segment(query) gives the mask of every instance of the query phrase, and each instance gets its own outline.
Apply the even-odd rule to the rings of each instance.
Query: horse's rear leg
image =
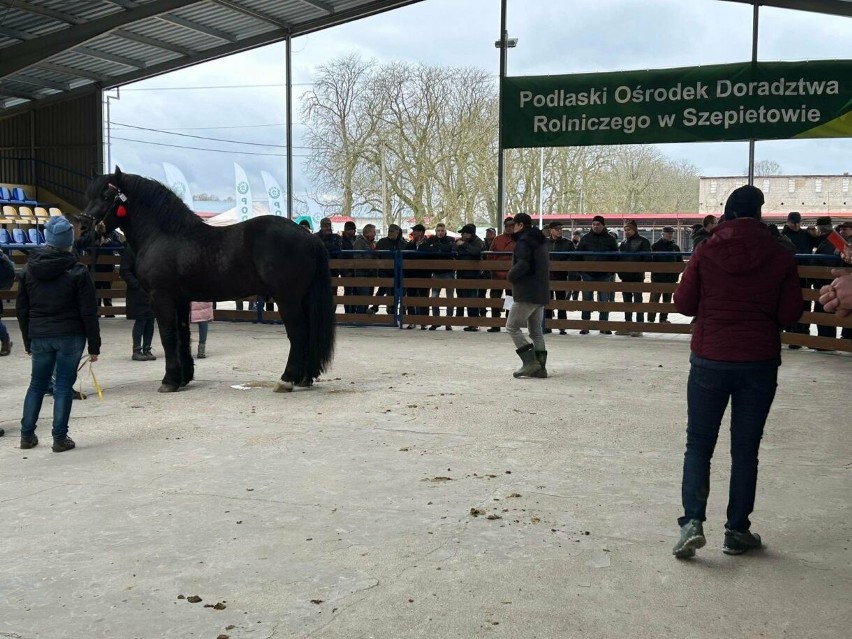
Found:
[[[190,317],[190,302],[187,300],[177,302],[177,330],[178,340],[177,347],[180,364],[180,387],[185,386],[194,379],[194,362],[191,352]]]
[[[285,326],[290,347],[287,363],[280,382],[275,388],[276,392],[284,392],[292,390],[294,384],[303,385],[311,385],[304,384],[305,370],[309,332],[309,328],[305,319],[301,314],[296,315],[289,313],[285,314],[284,308],[279,310]]]

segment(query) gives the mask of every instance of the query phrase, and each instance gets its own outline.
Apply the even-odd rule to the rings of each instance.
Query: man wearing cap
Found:
[[[681,252],[680,248],[673,240],[674,228],[667,226],[662,229],[661,238],[651,245],[651,251],[660,255],[654,255],[652,261],[657,262],[683,262],[683,256],[676,254]],[[651,283],[670,284],[677,284],[679,273],[666,273],[651,271]],[[649,300],[651,304],[658,303],[662,297],[663,303],[668,304],[672,301],[672,293],[651,292]],[[668,323],[668,312],[659,312],[659,323]],[[649,322],[654,323],[657,314],[652,310],[648,315]]]
[[[801,227],[802,218],[800,213],[794,211],[789,213],[781,234],[792,242],[795,247],[797,255],[811,254],[815,247],[813,235]],[[797,322],[794,326],[790,328],[790,332],[802,334],[809,334],[811,325],[807,323]],[[803,312],[811,312],[811,300],[803,300]],[[811,288],[808,278],[800,278],[800,286],[803,288]],[[798,350],[802,346],[794,344],[789,344],[788,349]]]
[[[87,343],[90,361],[97,361],[101,346],[95,288],[90,274],[73,253],[74,232],[71,224],[62,216],[50,217],[45,227],[45,247],[31,252],[26,267],[21,275],[16,307],[24,348],[32,357],[31,381],[25,398],[21,423],[21,449],[31,449],[39,443],[35,432],[43,400],[55,369],[53,420],[53,452],[63,452],[73,449],[76,445],[67,435],[72,402],[73,385],[76,379],[78,364]]]
[[[405,250],[407,242],[403,236],[401,227],[396,224],[389,224],[387,231],[387,235],[376,242],[376,251],[396,252]],[[392,286],[380,286],[376,294],[378,296],[394,296],[394,287]],[[393,269],[382,269],[378,271],[379,278],[394,278],[394,273]],[[389,304],[386,308],[388,315],[393,314],[393,306]],[[380,256],[380,259],[394,258],[392,255],[386,253]],[[378,312],[378,306],[373,307],[374,312]]]
[[[484,248],[484,241],[476,235],[476,226],[471,223],[467,223],[459,231],[461,237],[456,240],[454,249],[455,259],[460,262],[459,267],[464,262],[473,262],[462,268],[457,269],[457,279],[478,280],[482,278],[481,270],[479,266]],[[473,299],[484,298],[484,293],[483,289],[457,288],[459,298]],[[480,307],[466,306],[468,318],[484,315],[485,309]],[[463,330],[469,332],[475,332],[480,329],[476,326],[466,326]],[[460,306],[457,310],[457,316],[461,316],[463,310]]]
[[[485,249],[486,251],[490,250],[491,245],[496,236],[496,229],[492,227],[488,227],[485,232],[484,243]]]
[[[760,547],[762,538],[750,531],[750,516],[754,508],[759,447],[768,413],[775,397],[781,349],[779,328],[797,321],[801,314],[801,291],[794,257],[771,235],[761,220],[762,192],[754,186],[743,186],[733,191],[725,205],[724,220],[692,256],[674,296],[674,304],[681,314],[695,317],[691,342],[690,370],[687,386],[687,433],[682,478],[683,516],[678,519],[681,535],[672,552],[677,558],[688,558],[706,544],[703,528],[710,485],[710,465],[726,406],[731,405],[730,429],[731,469],[723,552],[735,555]]]
[[[503,221],[503,233],[494,239],[489,250],[491,253],[485,257],[487,261],[497,261],[504,260],[508,257],[504,253],[511,253],[515,247],[515,241],[513,237],[514,222],[512,217],[506,217]],[[505,291],[509,295],[510,290],[502,288],[489,289],[489,296],[491,300],[501,300]],[[497,271],[495,270],[488,273],[490,279],[506,281],[507,271]],[[500,317],[503,310],[501,305],[491,307],[491,317],[496,318]],[[500,332],[500,326],[492,326],[487,332]]]
[[[320,230],[315,234],[317,238],[321,240],[327,251],[331,257],[338,257],[341,250],[341,237],[333,232],[331,218],[325,217],[319,221]]]
[[[355,221],[349,220],[344,223],[344,229],[341,238],[341,251],[353,251],[357,232]],[[356,287],[344,286],[344,296],[348,297],[356,295]],[[353,277],[355,272],[351,269],[345,269],[340,272],[342,277]],[[356,306],[344,304],[344,309],[345,313],[355,313]],[[345,255],[340,256],[345,259],[351,259],[355,256],[350,253]]]
[[[507,275],[507,279],[512,284],[513,302],[507,321],[506,328],[516,347],[516,352],[522,361],[522,366],[513,373],[514,377],[535,377],[546,378],[547,351],[542,330],[544,307],[549,301],[549,253],[546,239],[540,229],[534,227],[528,214],[520,213],[514,217],[514,237],[516,244],[513,254],[512,266]],[[527,327],[531,342],[522,334],[521,329]]]
[[[827,256],[813,263],[817,265],[833,267],[843,266],[843,262],[832,242],[828,239],[834,229],[831,218],[827,216],[817,217],[816,224],[817,234],[813,241],[816,247],[814,251],[816,255]],[[824,325],[817,323],[817,334],[821,337],[837,338],[837,327]],[[824,286],[830,284],[832,280],[820,279],[810,279],[811,286],[818,291]],[[824,313],[824,306],[817,300],[814,305],[814,313]],[[827,350],[818,348],[817,350]]]
[[[646,262],[651,260],[649,255],[633,256],[629,254],[642,253],[650,253],[651,249],[650,241],[638,233],[638,226],[635,220],[628,220],[623,227],[625,238],[619,247],[621,261]],[[622,282],[641,283],[645,281],[645,272],[618,272],[619,278]],[[643,295],[641,291],[623,291],[622,295],[624,303],[632,303],[641,304],[643,300]],[[617,331],[616,334],[627,335],[634,337],[640,337],[644,334],[640,331]],[[637,323],[644,323],[645,316],[643,312],[637,310],[636,315]],[[630,323],[633,319],[633,311],[625,311],[625,320]]]
[[[618,251],[618,242],[606,229],[604,216],[597,215],[593,218],[591,231],[582,238],[578,247],[578,251],[593,253],[609,253]],[[611,282],[613,278],[613,272],[581,272],[581,281],[586,282]],[[582,261],[609,261],[617,258],[599,254],[597,255],[585,255],[581,257]],[[597,298],[599,303],[611,302],[615,296],[609,291],[597,291]],[[595,291],[589,290],[583,290],[583,301],[593,301]],[[599,320],[603,322],[608,321],[609,315],[608,311],[599,311]],[[591,311],[581,311],[581,320],[591,320]],[[599,332],[605,335],[611,335],[612,331],[605,329]],[[589,329],[581,329],[580,335],[589,334]]]
[[[555,221],[550,223],[548,227],[549,235],[548,240],[549,258],[551,262],[564,262],[569,261],[575,249],[573,242],[562,235],[562,226],[560,222]],[[567,310],[561,309],[554,310],[547,307],[544,312],[547,319],[551,319],[555,316],[559,319],[567,320]],[[562,271],[552,270],[550,274],[550,281],[563,282],[568,281],[568,271]],[[555,289],[550,292],[550,298],[559,301],[567,300],[568,291]],[[551,333],[552,329],[548,327],[543,330],[545,334]],[[566,329],[560,329],[560,335],[566,335]]]
[[[411,229],[411,239],[406,246],[405,262],[409,262],[430,257],[419,251],[426,238],[425,233],[426,229],[423,224],[417,223]],[[423,298],[423,306],[411,306],[407,309],[409,314],[416,316],[425,321],[428,315],[428,307],[425,300],[429,297],[429,288],[409,287],[406,291],[407,296],[414,298]],[[428,271],[408,268],[404,272],[405,281],[411,278],[426,278],[431,275]],[[406,329],[413,329],[416,324],[407,324]],[[420,324],[420,330],[426,330],[426,324]]]

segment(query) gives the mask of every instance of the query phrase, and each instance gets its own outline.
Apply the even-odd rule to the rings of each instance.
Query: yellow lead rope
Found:
[[[103,391],[95,375],[93,365],[88,355],[81,363],[77,370],[78,374],[87,362],[89,365],[89,372],[93,382],[94,387],[98,395],[99,399],[103,400]],[[86,395],[82,391],[82,379],[80,379],[79,386],[79,392],[83,400],[86,399]]]

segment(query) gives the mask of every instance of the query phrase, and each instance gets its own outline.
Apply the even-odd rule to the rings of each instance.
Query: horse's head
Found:
[[[112,232],[118,227],[125,229],[127,218],[127,196],[122,192],[123,174],[117,165],[114,174],[98,176],[90,184],[86,193],[87,205],[80,215],[84,222],[89,221],[93,226],[103,223],[106,233]]]

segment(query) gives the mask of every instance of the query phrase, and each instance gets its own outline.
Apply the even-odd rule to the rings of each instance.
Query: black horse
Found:
[[[290,353],[285,369],[275,388],[276,392],[291,391],[294,385],[307,387],[326,369],[333,356],[335,333],[335,312],[327,251],[319,240],[290,220],[274,216],[263,216],[220,229],[207,225],[164,185],[137,175],[123,174],[117,166],[114,174],[96,177],[87,190],[87,206],[80,216],[92,220],[102,233],[121,228],[135,253],[137,275],[144,288],[150,292],[166,358],[166,370],[159,392],[173,392],[193,380],[194,366],[190,346],[189,314],[191,301],[231,300],[260,294],[275,298],[290,342]]]

